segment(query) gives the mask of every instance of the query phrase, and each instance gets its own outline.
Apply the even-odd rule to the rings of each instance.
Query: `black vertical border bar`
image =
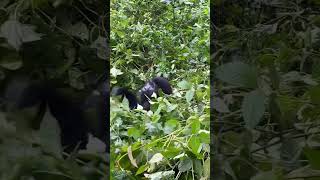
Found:
[[[215,174],[213,170],[214,164],[214,142],[213,123],[213,88],[214,82],[213,78],[214,60],[215,59],[211,58],[212,54],[215,52],[215,48],[213,42],[215,32],[214,31],[214,23],[213,14],[214,10],[213,3],[214,0],[210,0],[210,36],[209,34],[210,40],[210,55],[209,59],[210,73],[210,179],[213,179],[214,175]]]
[[[214,6],[214,1],[216,0],[210,0],[210,179],[214,179],[214,176],[220,173],[220,169],[219,165],[216,160],[220,158],[215,156],[219,155],[215,152],[217,151],[217,147],[219,144],[218,140],[214,138],[214,122],[215,116],[219,116],[219,114],[215,113],[214,108],[213,110],[214,103],[213,105],[214,91],[215,81],[214,74],[214,70],[216,66],[214,57],[214,53],[216,53],[217,49],[217,47],[214,42],[214,39],[217,39],[218,31],[219,30],[215,27],[218,27],[222,19],[221,18],[221,13],[222,15],[224,10],[223,6],[218,8]]]
[[[105,133],[107,134],[106,138],[107,152],[109,152],[109,154],[107,154],[108,175],[109,175],[108,179],[110,179],[110,56],[111,52],[110,43],[110,5],[111,1],[109,0],[107,0],[103,2],[106,3],[105,10],[104,8],[104,13],[105,17],[102,18],[102,25],[105,29],[106,34],[107,52],[108,56],[105,64],[106,70],[105,74],[107,86],[106,85],[107,91],[107,95],[104,100],[107,102],[103,104],[107,105],[106,106],[105,108],[106,112],[105,115],[106,125],[105,123],[106,128],[105,128],[107,132]]]

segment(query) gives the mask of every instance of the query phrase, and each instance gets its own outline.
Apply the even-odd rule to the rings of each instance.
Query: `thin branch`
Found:
[[[100,15],[93,10],[86,6],[86,4],[81,0],[78,1],[84,6],[84,8],[96,15],[98,16]]]
[[[51,17],[44,12],[40,9],[37,9],[40,13],[48,19],[54,26],[54,27],[62,32],[66,35],[68,36],[73,40],[80,46],[82,46],[82,43],[81,43],[72,36],[67,32],[63,29],[59,27],[56,25],[55,24]],[[48,25],[49,27],[50,25],[44,21],[44,23]],[[38,14],[37,14],[38,16],[40,15]]]

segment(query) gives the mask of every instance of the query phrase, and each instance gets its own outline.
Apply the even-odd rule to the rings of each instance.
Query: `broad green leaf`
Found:
[[[144,172],[148,169],[149,165],[147,164],[140,166],[136,173],[136,175],[138,175]]]
[[[197,134],[199,132],[201,123],[200,122],[198,119],[192,120],[192,123],[190,125],[191,129],[191,133],[193,134]]]
[[[202,166],[201,160],[195,159],[193,161],[193,165],[195,173],[200,177],[202,176],[203,172],[203,164]]]
[[[116,77],[124,73],[121,71],[121,70],[114,67],[112,67],[110,71],[110,72],[113,77]]]
[[[259,90],[255,90],[245,95],[242,104],[242,114],[247,128],[254,128],[260,121],[264,114],[265,110],[265,102],[266,98],[264,94]]]
[[[177,84],[179,88],[184,89],[191,89],[192,88],[192,84],[185,80],[184,80],[182,81],[181,81]]]
[[[60,129],[59,125],[57,121],[52,115],[48,109],[47,110],[41,124],[39,133],[41,145],[45,151],[55,154],[58,158],[59,157],[61,156],[62,150],[60,139]]]
[[[178,170],[181,172],[185,172],[191,169],[193,164],[192,160],[189,158],[181,160],[178,166]]]
[[[215,72],[217,78],[222,81],[228,83],[232,85],[249,88],[256,88],[257,86],[257,72],[256,68],[247,64],[240,62],[231,62],[233,63],[228,63],[221,66],[216,69]]]
[[[89,38],[89,31],[86,25],[82,22],[79,22],[71,26],[67,29],[67,33],[68,32],[73,36],[80,38],[82,40],[88,40]]]
[[[192,136],[189,140],[188,145],[191,149],[193,153],[197,155],[198,154],[200,153],[201,147],[201,143],[200,138],[196,136]]]
[[[99,36],[91,45],[91,46],[89,47],[94,48],[97,50],[97,56],[102,59],[107,60],[109,55],[109,48],[107,43],[107,39],[103,37]]]
[[[164,130],[166,134],[169,134],[179,127],[180,125],[179,121],[175,119],[171,119],[167,121],[166,120]]]
[[[169,147],[165,149],[162,153],[166,158],[173,158],[179,154],[179,152],[180,154],[182,150],[181,148],[173,147]]]
[[[125,96],[122,101],[123,109],[129,111],[130,107],[129,109],[129,101]],[[139,109],[139,106],[138,107]]]
[[[21,45],[25,42],[29,42],[36,41],[41,39],[42,34],[37,33],[34,31],[35,27],[31,25],[25,24],[23,24],[16,20],[10,19],[11,20],[7,20],[5,23],[4,22],[0,28],[0,37],[2,37],[6,38],[9,45],[10,45],[17,50],[19,50]]]
[[[187,91],[186,95],[186,99],[188,103],[190,103],[194,96],[195,91],[193,90],[195,89],[191,89]]]
[[[140,131],[137,129],[133,127],[131,128],[129,128],[128,131],[128,135],[129,137],[133,137],[135,139],[139,138],[141,135]]]
[[[99,153],[105,152],[106,144],[96,137],[95,137],[91,134],[89,134],[89,137],[88,142],[86,146],[86,151],[90,153],[97,153],[101,152]]]
[[[210,144],[210,132],[208,131],[200,131],[199,136],[200,139],[202,143]]]
[[[85,86],[84,81],[83,83],[81,76],[82,76],[81,72],[82,74],[81,70],[80,70],[76,68],[71,68],[71,70],[70,68],[68,72],[69,78],[69,80],[70,86],[76,89],[80,89],[79,90],[84,88]]]
[[[221,113],[226,113],[230,112],[229,108],[228,107],[221,98],[217,97],[214,97],[212,101],[213,107],[215,110]]]

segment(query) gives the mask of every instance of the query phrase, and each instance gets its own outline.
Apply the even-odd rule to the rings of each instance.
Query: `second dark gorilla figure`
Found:
[[[106,80],[102,83],[94,90],[78,91],[66,86],[60,86],[54,83],[45,82],[25,77],[20,77],[18,76],[9,81],[3,93],[2,99],[8,106],[6,111],[8,112],[12,109],[23,109],[37,106],[39,110],[37,116],[41,116],[41,120],[29,126],[34,129],[38,129],[44,113],[43,112],[47,106],[49,111],[57,121],[61,130],[61,143],[66,152],[71,152],[78,146],[79,149],[85,149],[86,145],[88,142],[88,133],[92,134],[106,144],[106,151],[109,152],[109,145],[107,141],[109,133],[108,122],[109,122],[108,111],[109,104],[108,95],[109,94],[108,81]]]
[[[159,96],[159,88],[166,94],[172,94],[172,88],[169,81],[166,79],[162,77],[156,77],[146,83],[138,92],[138,94],[139,100],[136,96],[136,95],[125,88],[114,88],[112,94],[114,95],[118,95],[123,96],[127,98],[129,102],[129,107],[132,109],[136,108],[139,103],[145,110],[150,110],[150,104],[149,99],[151,99],[152,94],[155,93]]]

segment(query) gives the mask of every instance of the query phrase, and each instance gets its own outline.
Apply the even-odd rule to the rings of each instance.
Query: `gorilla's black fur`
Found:
[[[80,149],[85,149],[88,139],[88,133],[91,133],[102,141],[106,143],[106,151],[109,152],[109,143],[106,142],[109,136],[109,118],[108,114],[109,100],[109,89],[108,80],[106,79],[95,88],[91,90],[87,89],[83,91],[77,90],[67,86],[48,81],[34,80],[29,77],[18,76],[11,79],[2,93],[2,100],[9,106],[5,108],[8,112],[12,109],[23,109],[36,106],[40,107],[39,113],[42,113],[41,119],[43,116],[43,112],[47,107],[49,111],[57,121],[61,130],[61,142],[66,152],[72,152],[77,146]],[[40,122],[30,128],[37,129],[40,127]]]
[[[138,93],[139,101],[135,94],[129,91],[128,89],[124,88],[117,88],[113,89],[113,95],[119,95],[123,96],[127,98],[129,102],[129,107],[132,109],[136,108],[139,103],[145,110],[150,110],[150,104],[149,99],[151,99],[152,94],[155,93],[159,96],[159,88],[166,94],[172,94],[172,88],[169,81],[166,79],[162,77],[156,77],[146,83],[139,91]]]

